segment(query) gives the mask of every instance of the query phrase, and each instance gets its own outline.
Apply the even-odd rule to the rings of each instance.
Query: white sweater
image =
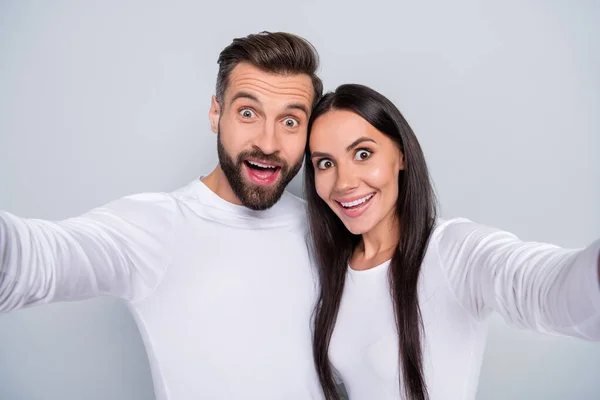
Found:
[[[424,331],[424,368],[425,380],[432,400],[471,400],[475,397],[486,337],[486,315],[495,310],[511,325],[542,332],[570,335],[590,340],[600,340],[600,287],[598,274],[599,240],[584,250],[567,250],[545,244],[523,242],[511,234],[460,219],[441,221],[434,231],[425,256],[419,286],[419,292]],[[348,270],[340,310],[330,346],[330,360],[346,386],[351,400],[400,400],[398,356],[398,340],[388,282],[388,261],[380,266],[364,271]]]
[[[271,210],[257,212],[225,202],[198,180],[173,193],[135,195],[118,200],[78,217],[59,222],[21,219],[7,213],[0,213],[0,313],[36,304],[109,295],[125,299],[138,325],[148,352],[158,400],[212,399],[301,400],[323,398],[312,361],[310,319],[315,297],[315,277],[311,268],[305,241],[305,212],[303,201],[287,193]]]

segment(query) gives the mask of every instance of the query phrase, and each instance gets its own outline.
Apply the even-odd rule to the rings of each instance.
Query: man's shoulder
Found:
[[[295,214],[304,219],[306,218],[307,208],[307,204],[305,200],[295,195],[288,191],[285,191],[277,204],[277,206],[283,213],[288,214]]]
[[[178,206],[177,201],[170,193],[162,192],[144,192],[125,196],[107,203],[88,212],[87,215],[112,215],[132,222],[135,221],[141,226],[151,223],[164,223],[172,218],[172,216],[178,212]]]
[[[294,205],[296,207],[303,208],[301,209],[306,209],[306,204],[307,204],[305,200],[297,196],[286,190],[283,195],[281,199],[283,201],[289,202],[289,203]]]

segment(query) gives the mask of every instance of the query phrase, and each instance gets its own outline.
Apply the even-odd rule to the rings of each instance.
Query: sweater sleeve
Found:
[[[548,244],[521,241],[513,234],[462,219],[445,221],[436,229],[434,236],[440,260],[451,287],[459,301],[477,319],[483,318],[492,311],[498,312],[510,325],[542,332],[560,334],[600,341],[600,283],[598,268],[600,249],[600,239],[583,249],[571,250]]]
[[[0,212],[0,312],[6,312],[33,305],[57,301],[77,300],[106,295],[114,296],[132,301],[145,296],[157,286],[169,262],[176,208],[175,202],[168,195],[144,194],[120,199],[77,217],[58,222],[21,218],[5,212]]]

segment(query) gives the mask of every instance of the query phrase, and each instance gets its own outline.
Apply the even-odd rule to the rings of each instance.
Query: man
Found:
[[[172,193],[148,193],[126,197],[72,219],[59,222],[28,220],[0,211],[0,313],[38,304],[110,295],[126,300],[140,330],[149,355],[157,399],[322,399],[311,355],[310,318],[315,296],[315,285],[304,238],[304,202],[283,190],[301,167],[310,111],[322,94],[322,83],[316,75],[319,60],[316,51],[305,39],[286,33],[262,33],[235,40],[220,53],[216,92],[209,113],[212,130],[218,135],[219,164],[211,173]]]

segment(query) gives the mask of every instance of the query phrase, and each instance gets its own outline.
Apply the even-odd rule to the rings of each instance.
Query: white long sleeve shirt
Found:
[[[419,285],[419,298],[423,322],[424,374],[431,400],[471,400],[475,397],[486,337],[486,316],[495,310],[511,325],[547,333],[564,334],[590,340],[600,340],[600,287],[598,273],[599,241],[582,250],[567,250],[546,244],[522,242],[512,234],[461,219],[440,221],[431,238],[424,259]],[[330,361],[345,385],[351,400],[400,400],[398,353],[398,337],[388,283],[388,262],[363,272],[348,268],[340,310],[330,345]]]
[[[310,318],[315,298],[315,277],[311,268],[305,240],[305,207],[302,201],[288,193],[270,210],[258,212],[226,202],[197,180],[173,193],[145,194],[126,197],[78,217],[59,222],[25,219],[6,213],[0,213],[0,312],[6,312],[31,305],[109,295],[126,300],[139,328],[148,353],[158,400],[217,399],[303,400],[323,398],[312,360]]]

